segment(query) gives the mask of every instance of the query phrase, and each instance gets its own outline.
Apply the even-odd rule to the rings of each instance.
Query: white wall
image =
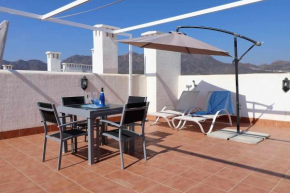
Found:
[[[150,102],[149,112],[154,112],[159,111],[165,106],[171,106],[175,104],[178,98],[178,80],[180,73],[181,54],[176,52],[165,51],[152,49],[144,49],[145,73],[147,77],[147,95]]]
[[[118,73],[118,51],[117,34],[112,34],[100,31],[94,31],[93,33],[94,49],[93,53],[92,51],[93,57],[93,72],[96,73],[100,74],[109,73]],[[107,29],[113,29],[111,30],[120,29],[118,28],[112,27],[110,26],[96,25],[96,27],[103,27]]]
[[[147,95],[147,79],[145,75],[133,75],[132,85],[133,89],[132,95],[135,96],[142,96],[146,97]]]
[[[181,70],[181,54],[177,52],[164,51],[158,50],[157,53],[157,86],[157,110],[160,111],[164,106],[173,105],[177,102],[178,98],[178,83]]]
[[[290,121],[290,91],[286,94],[282,89],[282,80],[286,77],[290,78],[290,73],[286,74],[255,74],[239,75],[240,91],[241,113],[241,117],[247,117],[283,121]],[[197,103],[201,106],[206,95],[207,91],[218,90],[228,90],[232,92],[233,99],[235,107],[235,75],[200,75],[196,76],[179,76],[179,97],[183,90],[186,90],[186,85],[194,79],[198,86],[194,90],[200,90],[201,92],[197,101]]]
[[[105,87],[105,94],[108,102],[122,104],[126,102],[128,95],[128,75],[123,75],[109,74],[99,75],[88,73],[66,73],[50,72],[28,71],[6,71],[2,70],[0,74],[0,131],[5,131],[26,128],[41,126],[39,113],[36,104],[38,101],[49,102],[60,104],[61,97],[68,96],[85,95],[86,92],[99,92],[101,87]],[[251,117],[263,119],[283,121],[290,121],[290,91],[286,94],[282,89],[282,80],[286,77],[290,78],[290,74],[251,74],[247,75],[240,75],[240,98],[242,110],[241,117]],[[235,79],[234,75],[201,75],[197,76],[179,76],[177,83],[178,85],[178,90],[172,92],[173,95],[179,96],[186,89],[186,85],[194,80],[198,86],[194,89],[201,91],[197,103],[201,106],[208,91],[217,90],[228,90],[233,92],[233,98],[235,104]],[[151,83],[146,75],[133,75],[133,95],[148,96],[148,90],[157,86]],[[165,100],[156,100],[157,96],[149,99],[150,105],[154,104],[171,105],[166,103],[173,103],[165,98]],[[87,90],[83,91],[80,86],[80,80],[84,75],[89,79],[89,85]],[[168,95],[159,85],[157,92],[159,96]],[[170,76],[168,76],[169,86],[174,83],[170,82]]]
[[[50,72],[28,71],[0,71],[0,72],[0,131],[5,131],[26,128],[41,126],[39,113],[36,104],[38,101],[55,103],[56,105],[60,104],[61,97],[85,95],[86,92],[100,92],[100,88],[104,87],[107,102],[123,104],[127,101],[128,93],[128,75],[118,75],[114,74],[100,75],[84,73],[66,73]],[[139,80],[139,75],[134,75],[132,79],[136,81],[134,93],[136,95],[146,95],[141,88],[146,85],[146,79],[144,83],[144,76]],[[87,77],[89,81],[88,88],[84,91],[81,89],[80,82],[83,76]],[[139,87],[139,83],[143,86]]]
[[[57,72],[61,72],[61,53],[59,52],[52,52],[48,51],[50,52],[46,52],[47,58],[47,71]]]

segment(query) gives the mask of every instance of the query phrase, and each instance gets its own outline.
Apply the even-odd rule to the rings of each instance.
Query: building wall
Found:
[[[100,74],[109,73],[118,73],[118,50],[117,35],[111,34],[105,32],[99,31],[95,31],[93,32],[94,42],[93,63],[93,72],[96,73]]]
[[[180,74],[180,70],[181,54],[176,52],[165,51],[152,49],[144,49],[145,73],[147,77],[147,95],[150,102],[149,112],[154,112],[159,111],[165,106],[172,106],[176,103],[178,95],[178,78]]]
[[[88,92],[100,92],[101,87],[104,87],[106,99],[106,102],[123,104],[126,102],[128,95],[128,75],[120,75],[112,74],[102,75],[83,73],[68,73],[29,71],[15,71],[0,71],[0,102],[0,131],[5,131],[26,128],[41,126],[40,119],[40,115],[37,108],[36,103],[40,101],[54,103],[59,106],[62,97],[69,96],[75,96],[84,95]],[[143,95],[145,95],[143,91],[144,82],[144,77],[139,80],[139,76],[137,75],[132,78],[137,82],[134,88],[136,88],[135,95],[140,95],[139,92]],[[88,79],[89,83],[87,90],[83,91],[80,85],[81,78],[85,75]],[[143,87],[139,87],[139,82]]]
[[[262,119],[282,121],[290,121],[290,91],[286,94],[282,89],[282,80],[286,77],[290,77],[290,74],[278,74],[249,74],[239,75],[240,96],[241,110],[241,117],[248,117],[258,119]],[[232,92],[233,100],[235,106],[236,102],[235,79],[235,75],[199,75],[197,76],[179,76],[179,95],[186,89],[186,85],[191,83],[192,85],[192,80],[194,80],[198,86],[193,89],[201,91],[197,101],[197,103],[201,108],[203,105],[204,99],[206,96],[208,91],[221,90],[228,90]]]
[[[122,104],[126,102],[128,95],[128,75],[124,75],[108,74],[100,75],[88,73],[66,73],[50,72],[28,71],[0,71],[0,131],[6,131],[41,126],[39,113],[36,104],[38,101],[49,102],[59,105],[61,97],[68,96],[84,95],[88,92],[99,92],[101,87],[104,87],[107,102]],[[282,80],[286,77],[290,77],[290,74],[249,74],[249,75],[239,75],[240,83],[241,116],[260,119],[283,121],[290,122],[290,91],[286,94],[282,89]],[[197,106],[203,107],[204,99],[208,91],[219,90],[231,90],[235,105],[235,79],[234,75],[201,75],[197,76],[179,76],[177,83],[179,90],[171,92],[178,98],[185,89],[187,84],[192,84],[193,79],[198,86],[193,89],[201,91],[197,102]],[[156,88],[156,85],[152,84],[146,75],[133,75],[133,95],[140,96],[148,96],[148,89]],[[83,91],[80,86],[80,80],[84,75],[89,79],[89,85],[86,91]],[[166,100],[156,100],[157,96],[149,98],[150,104],[154,104],[171,105],[165,103],[174,103]],[[157,93],[160,97],[162,95],[167,96],[164,89],[159,88]]]
[[[156,72],[157,70],[157,62],[156,60],[157,54],[156,50],[150,49],[144,49],[144,55],[145,71],[147,82],[146,91],[147,89],[147,97],[149,102],[150,100],[149,112],[153,112],[157,111],[157,105],[156,101],[157,93],[156,94],[157,86]]]
[[[177,52],[174,52],[158,50],[157,53],[158,57],[157,58],[157,75],[156,73],[157,81],[157,93],[156,91],[157,97],[157,110],[159,111],[165,106],[172,106],[177,102],[178,98],[178,82],[181,70],[181,54]]]

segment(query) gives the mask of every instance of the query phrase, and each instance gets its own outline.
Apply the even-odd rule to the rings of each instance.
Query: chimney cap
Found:
[[[94,27],[103,28],[111,30],[117,30],[121,28],[113,26],[112,26],[101,24],[96,24],[98,25],[94,25]]]
[[[57,52],[48,51],[46,52],[47,56],[49,54],[63,54],[61,52]]]
[[[140,35],[142,36],[146,36],[155,35],[159,35],[166,34],[164,32],[156,31],[147,31],[149,32],[145,32]]]

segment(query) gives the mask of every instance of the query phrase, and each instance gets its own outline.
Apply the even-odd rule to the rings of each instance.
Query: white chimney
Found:
[[[2,65],[4,71],[5,70],[12,70],[13,69],[13,65]]]
[[[94,47],[92,51],[93,61],[92,63],[93,73],[103,74],[106,73],[118,74],[118,51],[117,34],[113,34],[97,30],[93,32],[93,35]],[[110,30],[114,30],[121,29],[117,27],[100,24],[101,25],[95,25],[95,27],[102,28]]]
[[[48,71],[59,72],[61,72],[61,53],[59,52],[54,52],[48,51],[47,53],[46,51],[47,59],[47,67]]]

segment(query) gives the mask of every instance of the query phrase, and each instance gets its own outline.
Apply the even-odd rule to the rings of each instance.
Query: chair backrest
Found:
[[[39,109],[42,118],[43,124],[44,122],[45,133],[47,133],[47,123],[53,123],[58,125],[62,124],[60,122],[56,108],[54,104],[39,102],[38,101],[37,105]]]
[[[147,101],[147,97],[133,96],[129,96],[128,99],[127,104],[136,103],[148,102]]]
[[[180,97],[175,106],[176,111],[177,110],[181,110],[183,111],[191,107],[195,107],[195,103],[197,98],[200,91],[183,91],[183,92]]]
[[[83,96],[75,96],[73,97],[62,97],[62,105],[66,106],[73,105],[80,105],[85,104],[85,97]]]
[[[147,102],[140,102],[142,103],[137,103],[125,104],[123,110],[121,121],[120,125],[124,125],[133,123],[141,121],[142,123],[143,124],[144,124],[146,119],[149,103]]]

